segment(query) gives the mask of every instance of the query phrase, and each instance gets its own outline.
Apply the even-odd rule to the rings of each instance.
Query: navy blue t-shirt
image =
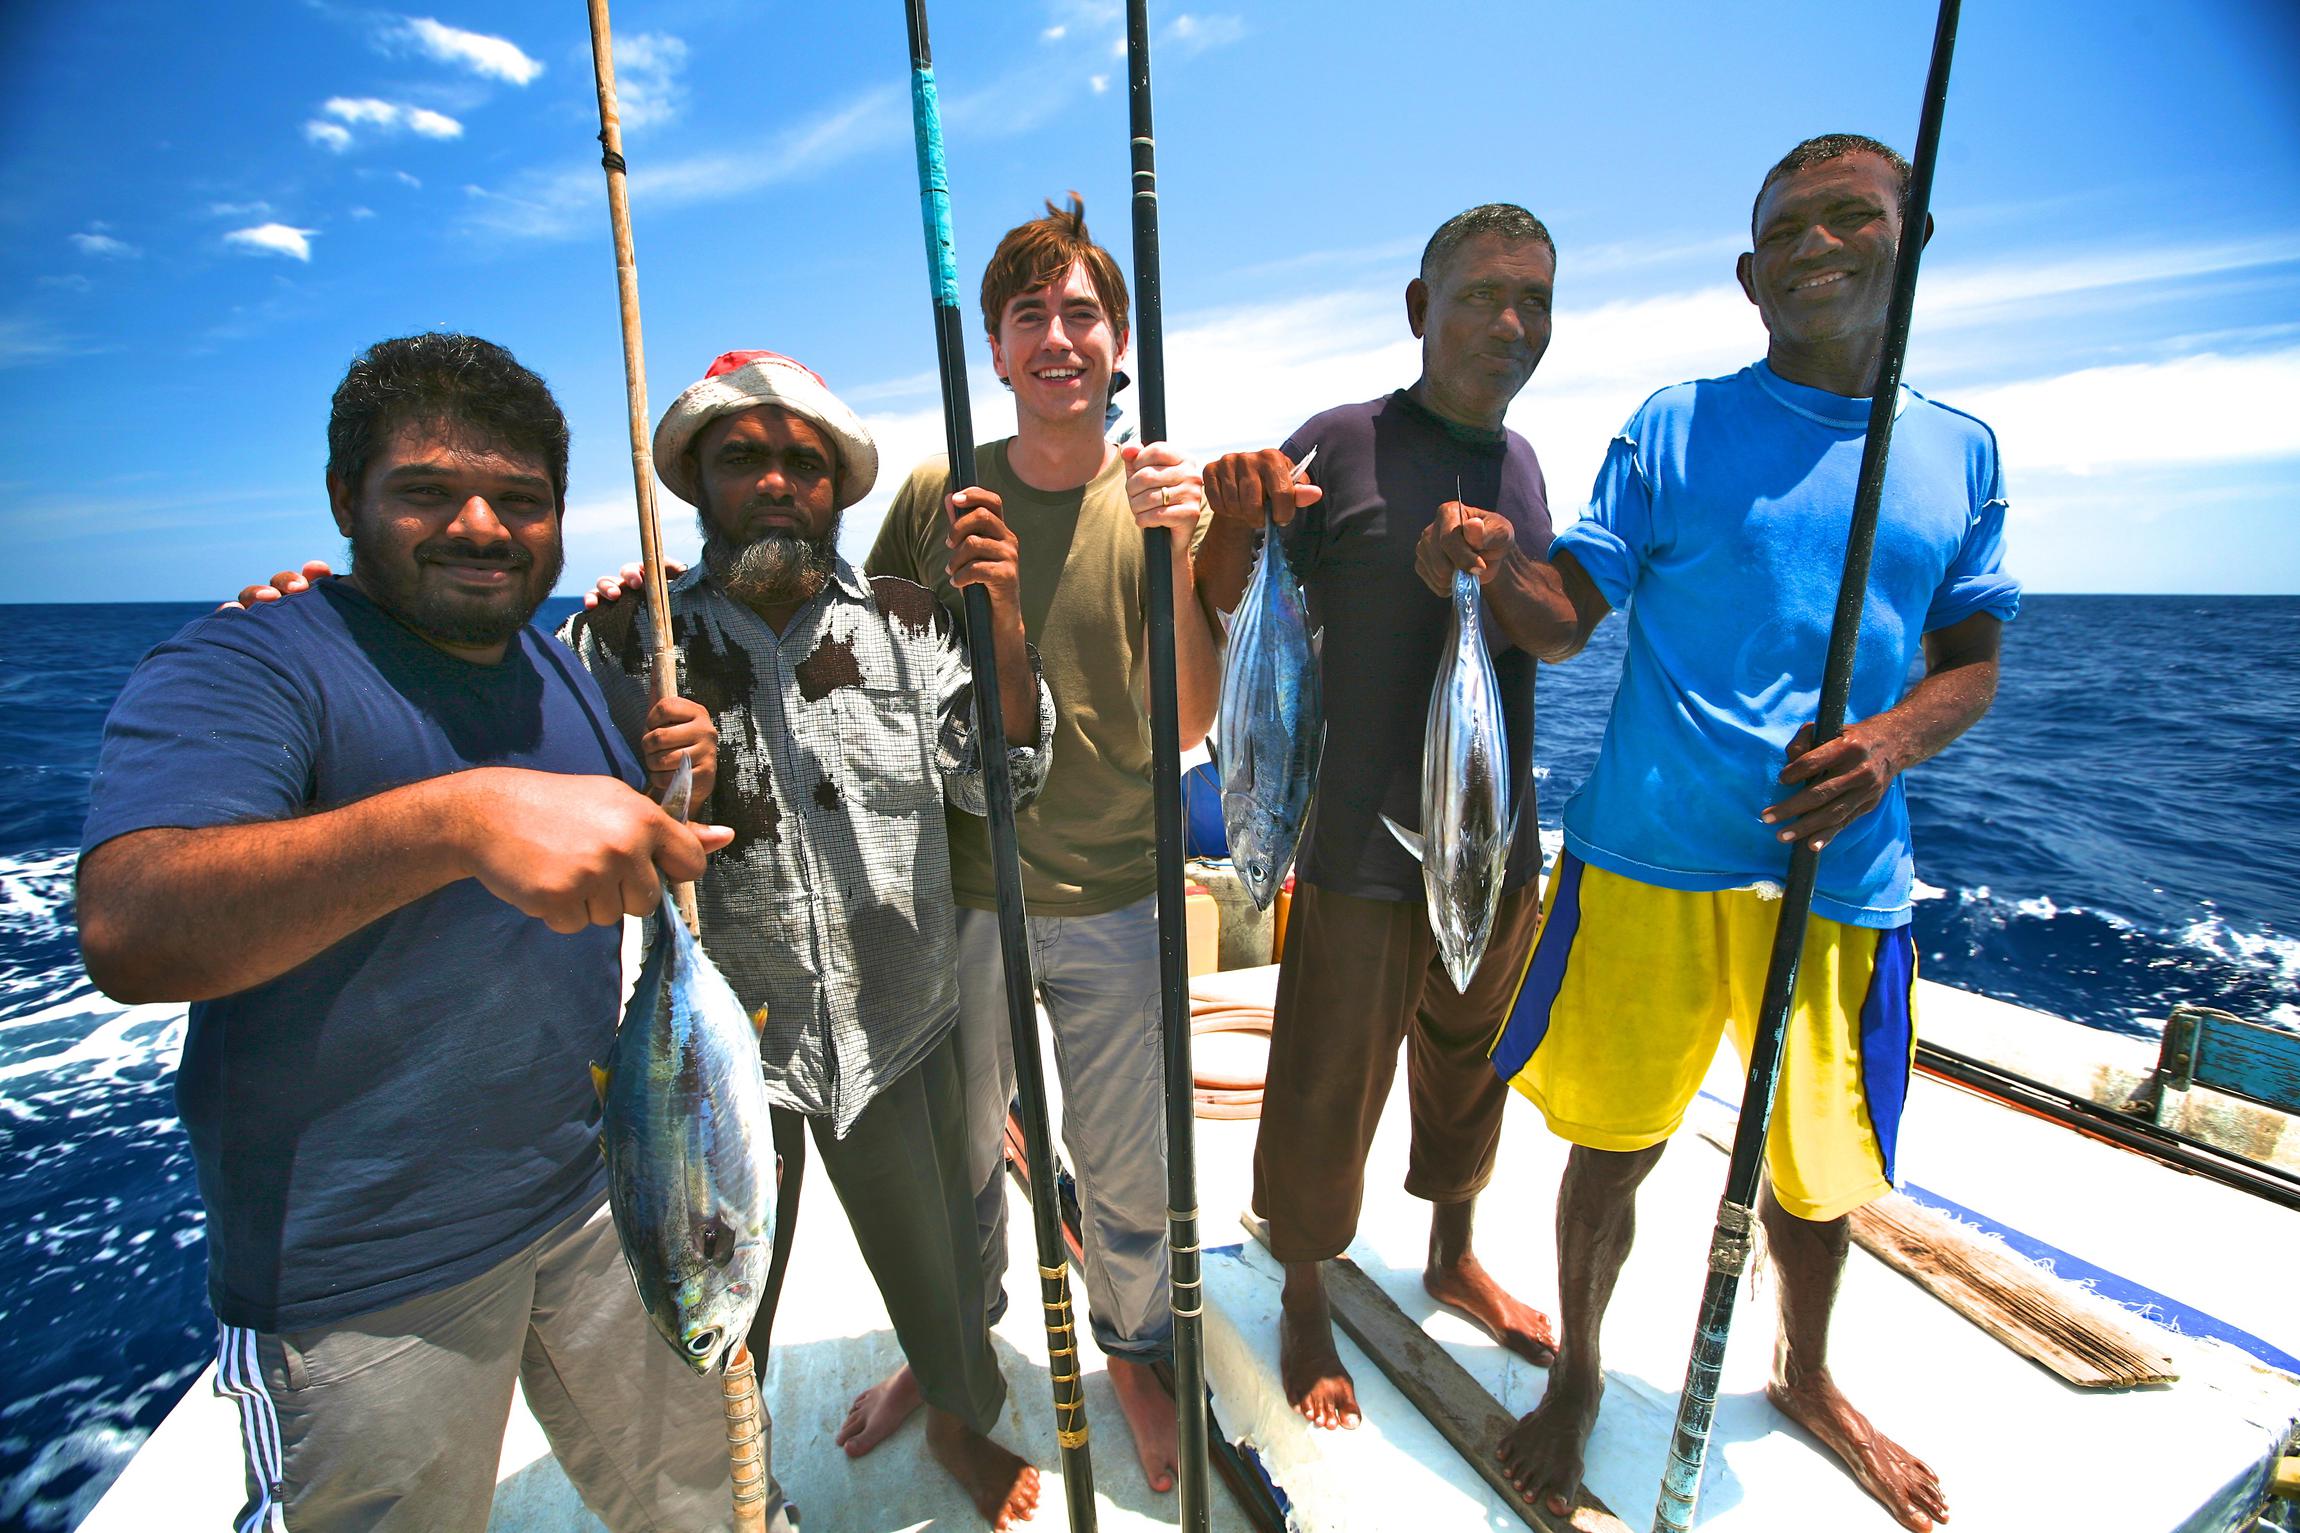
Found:
[[[210,1300],[223,1322],[277,1333],[340,1321],[477,1276],[604,1197],[590,1061],[605,1059],[620,1008],[619,931],[607,927],[561,936],[465,879],[399,908],[267,984],[193,1006],[176,1088],[208,1214]],[[141,661],[109,715],[82,845],[84,853],[134,830],[264,822],[333,809],[394,788],[472,767],[503,766],[643,781],[590,679],[555,640],[525,627],[497,666],[470,664],[432,647],[340,579],[307,596],[200,619]]]
[[[1281,449],[1294,462],[1318,448],[1309,478],[1326,488],[1323,499],[1290,522],[1280,535],[1305,590],[1312,626],[1323,630],[1320,664],[1328,734],[1297,865],[1301,880],[1341,895],[1421,904],[1425,897],[1420,869],[1380,821],[1384,813],[1408,829],[1420,829],[1422,756],[1427,712],[1450,625],[1451,603],[1424,586],[1413,566],[1417,543],[1441,504],[1456,497],[1508,519],[1519,547],[1539,555],[1551,539],[1544,478],[1531,444],[1511,430],[1484,432],[1444,420],[1401,390],[1381,398],[1328,410],[1296,429]],[[1488,605],[1484,628],[1500,691],[1511,778],[1509,805],[1520,814],[1504,888],[1520,889],[1541,867],[1533,772],[1535,659],[1503,638]]]

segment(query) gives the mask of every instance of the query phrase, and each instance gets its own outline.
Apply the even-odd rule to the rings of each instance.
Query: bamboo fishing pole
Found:
[[[650,698],[657,703],[677,693],[677,672],[655,497],[639,301],[627,187],[627,169],[622,150],[607,0],[588,0],[600,133],[616,265],[634,483],[649,616],[654,638],[650,679]],[[671,888],[680,915],[692,933],[701,934],[692,883],[679,883]]]
[[[989,599],[981,585],[968,585],[963,597],[982,765],[1010,1032],[1031,1182],[1034,1235],[1068,1523],[1074,1533],[1091,1533],[1097,1521],[1077,1333],[1068,1280],[1039,1038],[1012,787]],[[934,310],[951,491],[976,484],[975,456],[949,193],[925,0],[906,0],[914,124],[926,253]]]
[[[1195,1096],[1191,1046],[1175,634],[1172,532],[1162,526],[1145,532],[1161,1008],[1165,1057],[1168,1225],[1175,1389],[1178,1425],[1177,1494],[1180,1529],[1201,1533],[1209,1526],[1208,1440],[1203,1342],[1203,1294],[1194,1151]],[[1146,0],[1128,0],[1128,43],[1138,407],[1143,444],[1167,439],[1154,135]]]
[[[677,693],[677,670],[656,508],[635,259],[616,97],[608,0],[587,0],[604,166],[617,271],[633,471],[648,609],[653,635],[650,695],[656,703]],[[739,1341],[727,1355],[722,1381],[736,1533],[765,1533],[765,1500],[768,1475],[754,1361],[745,1343]],[[691,932],[701,935],[693,883],[678,883],[671,890],[679,915]]]
[[[1687,1533],[1692,1523],[1738,1287],[1751,1253],[1765,1145],[1818,868],[1818,854],[1805,839],[1792,850],[1726,1182],[1710,1247],[1709,1268],[1654,1517],[1654,1533]],[[1909,184],[1902,212],[1902,233],[1817,712],[1813,749],[1841,734],[1849,697],[1898,394],[1911,322],[1959,11],[1959,0],[1941,0]]]

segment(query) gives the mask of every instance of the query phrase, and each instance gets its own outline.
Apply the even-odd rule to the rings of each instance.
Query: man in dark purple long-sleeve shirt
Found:
[[[1313,416],[1277,449],[1230,455],[1205,467],[1213,523],[1197,565],[1199,587],[1224,612],[1239,602],[1267,507],[1323,633],[1321,669],[1329,742],[1299,852],[1255,1165],[1255,1204],[1269,1221],[1271,1251],[1286,1265],[1280,1361],[1289,1401],[1317,1426],[1355,1426],[1358,1401],[1334,1345],[1319,1263],[1349,1246],[1362,1200],[1365,1158],[1395,1073],[1400,1042],[1406,1043],[1413,1139],[1406,1190],[1434,1204],[1425,1286],[1432,1295],[1537,1364],[1554,1355],[1551,1322],[1501,1289],[1471,1252],[1472,1207],[1493,1169],[1506,1090],[1485,1058],[1536,925],[1540,858],[1532,793],[1535,656],[1504,644],[1495,652],[1518,829],[1485,962],[1459,994],[1439,961],[1417,866],[1380,821],[1419,825],[1423,723],[1447,631],[1448,609],[1415,572],[1416,547],[1440,524],[1542,551],[1551,538],[1543,478],[1530,444],[1502,425],[1506,409],[1536,368],[1549,340],[1555,245],[1539,220],[1515,205],[1489,204],[1461,213],[1435,231],[1406,295],[1407,320],[1422,343],[1422,375],[1408,389]],[[1317,485],[1295,482],[1294,464],[1317,449]]]

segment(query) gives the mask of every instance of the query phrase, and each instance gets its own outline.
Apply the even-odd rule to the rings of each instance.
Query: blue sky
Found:
[[[340,5],[25,0],[0,14],[0,522],[15,601],[217,597],[288,559],[339,554],[322,495],[326,398],[350,357],[370,340],[431,326],[500,340],[552,381],[575,426],[568,531],[571,584],[635,550],[616,308],[583,5],[420,0],[408,11]],[[1762,350],[1762,329],[1731,280],[1757,178],[1789,143],[1831,129],[1912,142],[1933,11],[1930,3],[1772,5],[1196,0],[1154,6],[1171,416],[1177,440],[1201,454],[1274,442],[1309,412],[1411,381],[1416,359],[1399,298],[1430,228],[1469,203],[1514,199],[1545,217],[1561,245],[1556,341],[1511,419],[1542,451],[1561,520],[1583,499],[1607,435],[1652,388],[1734,368]],[[2011,482],[2013,563],[2035,590],[2300,591],[2300,11],[2287,4],[2091,2],[1967,7],[1908,381],[1995,424]],[[804,358],[866,413],[889,463],[884,488],[941,441],[907,109],[902,9],[891,1],[616,0],[651,399],[657,412],[721,349],[765,345]],[[1075,187],[1105,243],[1128,252],[1122,7],[1108,0],[940,0],[932,7],[965,288],[1004,228]],[[985,436],[1012,421],[977,338],[974,404]],[[850,512],[847,545],[866,546],[885,493]],[[665,496],[670,546],[693,547],[692,518]]]

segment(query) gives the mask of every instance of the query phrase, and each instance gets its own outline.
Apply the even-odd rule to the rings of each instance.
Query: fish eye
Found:
[[[690,1356],[700,1359],[711,1356],[716,1350],[721,1332],[715,1327],[700,1332],[689,1338],[686,1344],[686,1349]]]

